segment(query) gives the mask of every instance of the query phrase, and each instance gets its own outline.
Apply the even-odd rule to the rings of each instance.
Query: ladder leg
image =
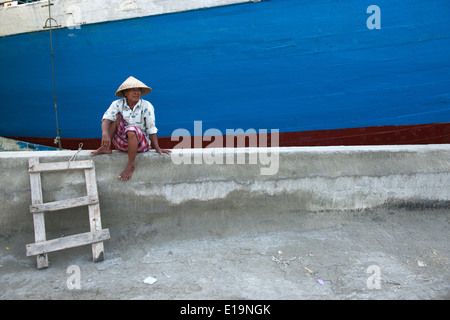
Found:
[[[97,243],[93,243],[92,246],[93,261],[96,262],[105,260],[104,259],[104,247],[103,242],[99,242]]]
[[[44,213],[35,213],[33,215],[35,234],[35,241],[36,243],[46,241],[45,228]],[[49,266],[48,259],[48,253],[43,253],[45,254],[41,254],[37,255],[37,265],[38,269],[45,268]]]
[[[100,208],[98,201],[96,203],[88,206],[90,224],[90,228],[91,232],[98,231],[102,230]],[[98,194],[96,180],[95,171],[95,167],[90,169],[85,169],[86,187],[87,191],[87,195],[93,199],[98,199]],[[93,243],[92,246],[93,261],[95,262],[104,260],[104,246],[102,241],[97,243]]]
[[[30,173],[30,178],[31,194],[32,204],[42,204],[43,202],[42,188],[41,181],[41,177],[39,172]],[[35,242],[41,242],[46,241],[45,222],[44,213],[43,212],[39,213],[33,213],[34,228],[35,238]],[[37,266],[39,269],[48,267],[48,255],[45,253],[37,255]],[[35,165],[39,164],[39,158],[35,157],[29,159],[29,167],[31,168]]]

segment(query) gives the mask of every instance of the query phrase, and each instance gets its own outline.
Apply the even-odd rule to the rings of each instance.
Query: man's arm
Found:
[[[171,153],[171,151],[166,149],[162,149],[159,147],[158,140],[156,133],[148,135],[151,142],[151,144],[157,152],[161,155],[164,153],[169,154]]]
[[[111,132],[113,121],[107,119],[103,119],[101,128],[102,130],[102,137],[101,146],[107,148],[107,149],[111,149],[111,144],[112,134],[115,132]]]
[[[109,108],[107,109],[102,118],[102,123],[101,127],[102,131],[102,139],[101,146],[106,148],[111,149],[111,141],[113,137],[116,127],[117,117],[120,111],[118,102],[121,100],[117,100],[112,102]],[[123,107],[123,102],[122,105]]]

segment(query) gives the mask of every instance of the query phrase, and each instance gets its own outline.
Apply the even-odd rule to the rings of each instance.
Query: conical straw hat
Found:
[[[142,82],[131,76],[125,80],[118,89],[115,94],[118,97],[125,97],[123,91],[128,89],[135,88],[141,88],[142,94],[143,95],[149,94],[152,90],[151,88],[147,86]]]

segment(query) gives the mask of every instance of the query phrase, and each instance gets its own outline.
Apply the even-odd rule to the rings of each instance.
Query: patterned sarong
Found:
[[[137,137],[138,141],[138,147],[137,152],[140,153],[148,151],[150,148],[147,138],[140,128],[136,126],[127,126],[120,112],[119,115],[120,120],[112,141],[115,147],[119,150],[126,152],[128,151],[128,142],[127,131],[134,131]]]

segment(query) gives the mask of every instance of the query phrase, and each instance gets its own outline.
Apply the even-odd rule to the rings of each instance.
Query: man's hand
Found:
[[[158,148],[159,149],[155,149],[157,153],[159,153],[161,156],[163,153],[170,154],[171,154],[171,150],[166,149],[162,149]]]
[[[163,153],[170,154],[171,152],[171,150],[166,149],[162,149],[159,147],[158,140],[156,133],[155,134],[151,134],[150,133],[149,138],[151,142],[151,146],[153,146],[156,152],[160,154],[161,156]]]
[[[103,133],[105,134],[102,134],[102,137],[101,146],[107,149],[111,149],[111,139],[107,133]]]

